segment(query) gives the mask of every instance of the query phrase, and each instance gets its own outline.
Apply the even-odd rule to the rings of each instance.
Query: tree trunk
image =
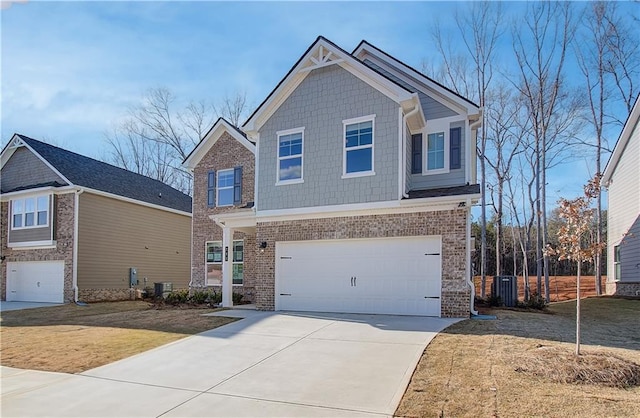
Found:
[[[580,292],[580,288],[581,266],[581,262],[582,261],[578,260],[577,283],[577,289],[576,293],[577,297],[576,302],[576,343],[575,354],[580,356],[580,296],[581,298]]]

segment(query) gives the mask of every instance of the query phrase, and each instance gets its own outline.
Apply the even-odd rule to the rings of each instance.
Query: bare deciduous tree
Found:
[[[528,6],[523,26],[521,21],[513,31],[513,47],[517,62],[520,76],[515,85],[525,99],[532,119],[532,132],[535,144],[536,165],[535,169],[536,189],[536,255],[538,290],[542,284],[542,274],[544,270],[545,288],[545,300],[549,302],[549,280],[548,257],[542,253],[547,243],[546,218],[546,193],[547,153],[550,146],[563,135],[558,132],[570,119],[558,117],[558,112],[568,112],[561,100],[569,100],[566,90],[563,71],[569,45],[572,39],[575,28],[569,3],[540,2]]]

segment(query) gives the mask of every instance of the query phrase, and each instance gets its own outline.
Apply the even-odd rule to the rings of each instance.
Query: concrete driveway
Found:
[[[51,303],[33,302],[21,302],[13,301],[9,302],[3,301],[0,304],[0,312],[8,311],[38,308],[54,306],[60,306],[64,304]]]
[[[240,321],[160,347],[132,357],[76,375],[2,368],[1,416],[57,416],[72,417],[123,416],[134,417],[275,416],[279,417],[390,416],[395,411],[424,348],[436,334],[457,320],[432,318],[370,315],[280,313],[233,310],[224,312],[225,316],[246,317]]]

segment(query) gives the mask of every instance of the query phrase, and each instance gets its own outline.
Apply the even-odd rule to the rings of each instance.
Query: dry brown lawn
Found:
[[[498,319],[493,321],[467,320],[454,325],[438,335],[426,349],[407,390],[396,412],[396,416],[411,417],[640,417],[640,387],[622,389],[590,384],[553,383],[545,378],[521,372],[523,367],[531,364],[549,350],[573,351],[575,342],[575,302],[561,302],[551,306],[548,314],[507,310],[496,310],[492,312]],[[630,300],[603,297],[583,299],[582,332],[582,352],[587,353],[600,353],[640,364],[640,300]]]
[[[185,337],[233,322],[232,318],[202,316],[203,313],[213,312],[215,309],[182,309],[178,308],[156,309],[148,303],[140,301],[98,303],[81,306],[71,304],[62,306],[2,312],[0,322],[0,361],[3,366],[49,371],[76,373],[107,364]]]

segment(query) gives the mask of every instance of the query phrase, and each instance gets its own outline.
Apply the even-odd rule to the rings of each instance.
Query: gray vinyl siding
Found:
[[[364,60],[364,63],[371,68],[372,68],[394,81],[408,90],[412,92],[417,92],[424,112],[425,119],[437,119],[446,117],[457,116],[459,114],[426,94],[415,87],[418,83],[416,79],[414,85],[407,83],[390,72],[386,70],[369,60]],[[407,74],[406,76],[410,78]]]
[[[2,172],[0,178],[1,190],[5,192],[13,190],[17,188],[26,187],[54,182],[65,184],[64,180],[48,167],[44,162],[25,147],[19,147],[13,154],[2,168]]]
[[[13,230],[11,227],[13,218],[12,207],[12,203],[10,200],[8,207],[8,240],[9,244],[34,242],[52,240],[54,227],[55,218],[53,214],[55,213],[55,197],[53,194],[49,201],[49,219],[48,226],[44,227],[26,228]]]
[[[620,251],[620,281],[629,281],[636,282],[640,281],[640,214],[631,227],[628,233],[619,245]]]
[[[339,66],[333,65],[312,71],[260,129],[258,188],[258,210],[270,210],[395,200],[398,196],[398,104]],[[342,179],[343,171],[343,120],[374,114],[374,167],[375,175],[362,177]],[[277,131],[304,127],[303,160],[303,183],[276,186],[277,168]]]
[[[465,178],[466,158],[467,147],[465,133],[465,124],[464,120],[459,122],[450,123],[450,129],[453,128],[461,127],[461,166],[459,169],[451,170],[447,173],[430,175],[416,174],[411,174],[409,180],[411,190],[422,190],[434,188],[460,186],[466,184]],[[426,146],[423,144],[423,154],[426,150]],[[423,163],[423,172],[425,168]]]
[[[620,245],[621,257],[621,281],[640,281],[640,268],[636,267],[640,264],[640,228],[638,224],[638,218],[640,214],[640,127],[638,121],[635,126],[617,165],[614,169],[608,189],[608,261],[608,271],[609,281],[614,279],[614,246]]]

